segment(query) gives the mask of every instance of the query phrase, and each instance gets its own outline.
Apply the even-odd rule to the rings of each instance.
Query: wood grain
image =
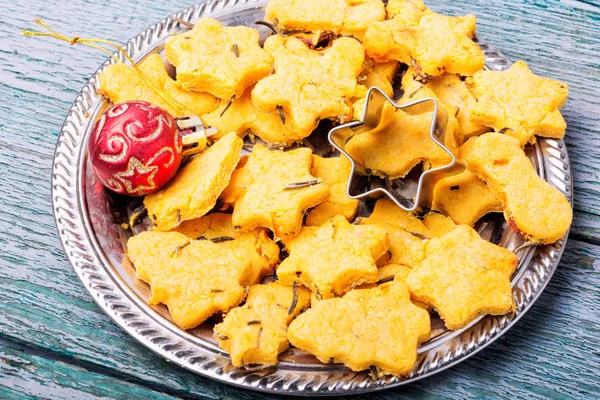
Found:
[[[0,342],[0,398],[13,400],[22,399],[76,399],[81,400],[103,398],[113,398],[135,400],[174,400],[175,397],[150,389],[124,381],[120,381],[114,378],[101,373],[92,372],[84,368],[48,358],[43,355],[31,353],[28,349],[10,344]]]
[[[4,362],[17,370],[6,378],[0,368],[0,398],[26,396],[20,388],[27,385],[35,396],[83,398],[167,398],[171,396],[193,398],[270,398],[204,379],[165,362],[127,336],[98,309],[76,277],[62,251],[55,232],[50,203],[50,172],[56,136],[73,99],[106,56],[89,49],[43,39],[26,38],[18,34],[20,29],[33,27],[32,19],[40,15],[53,27],[68,35],[95,36],[123,42],[157,20],[189,4],[189,0],[162,2],[143,0],[121,2],[30,0],[25,8],[20,2],[0,0],[3,15],[0,29],[0,195],[0,338],[27,348],[24,352],[1,344],[2,357],[22,359],[32,364]],[[456,14],[471,12],[478,16],[478,32],[513,60],[524,59],[537,73],[567,82],[572,92],[563,112],[568,123],[567,142],[575,176],[576,214],[571,239],[561,265],[544,294],[517,326],[477,356],[447,371],[410,386],[361,398],[392,398],[401,394],[417,398],[438,397],[445,398],[591,398],[600,396],[600,386],[594,374],[599,370],[600,272],[600,232],[600,99],[600,7],[598,2],[562,1],[445,2],[437,0],[427,2],[434,10]],[[97,381],[101,391],[76,387],[75,382]]]

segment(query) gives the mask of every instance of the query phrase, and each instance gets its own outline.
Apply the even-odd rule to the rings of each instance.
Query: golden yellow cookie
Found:
[[[389,248],[387,254],[378,260],[378,265],[387,264],[401,264],[412,267],[422,259],[423,243],[423,239],[431,237],[431,233],[421,220],[414,215],[401,209],[389,199],[379,199],[376,204],[373,213],[367,218],[361,220],[360,225],[373,225],[385,230],[388,234],[389,238]]]
[[[439,237],[444,235],[454,229],[456,225],[451,218],[440,213],[436,212],[430,212],[425,215],[423,219],[423,223],[428,229],[432,237]]]
[[[479,316],[488,314],[495,315],[505,314],[513,309],[513,299],[510,282],[510,278],[518,263],[518,257],[508,250],[481,239],[475,230],[466,225],[460,225],[442,237],[429,240],[425,244],[425,259],[411,271],[406,281],[411,295],[416,299],[432,305],[445,322],[447,328],[454,330],[462,328]]]
[[[469,140],[461,149],[469,168],[487,183],[492,192],[503,204],[505,218],[513,229],[526,239],[542,244],[553,243],[566,235],[571,224],[572,218],[572,209],[570,204],[563,194],[537,175],[530,161],[521,148],[518,139],[498,133],[492,132]]]
[[[392,85],[393,79],[400,65],[397,61],[390,61],[383,63],[376,63],[373,59],[365,58],[363,66],[363,70],[358,78],[359,86],[353,100],[353,120],[361,120],[364,109],[365,97],[369,88],[375,86],[383,90],[384,93],[393,98],[394,90]]]
[[[402,97],[398,101],[399,104],[409,104],[421,99],[430,98],[437,99],[438,107],[446,111],[448,117],[446,130],[443,141],[444,145],[454,154],[458,154],[459,147],[456,138],[460,138],[459,131],[459,123],[456,116],[458,108],[445,102],[438,98],[436,94],[430,87],[417,80],[418,76],[414,68],[408,68],[401,81],[403,93]],[[429,113],[427,115],[431,118],[433,114]]]
[[[329,188],[310,173],[312,166],[312,154],[309,148],[300,148],[285,152],[277,150],[267,150],[264,146],[255,145],[252,153],[236,180],[239,189],[229,188],[229,193],[233,192],[237,194],[233,215],[233,224],[240,227],[244,231],[250,231],[258,227],[266,227],[272,230],[277,237],[285,238],[293,236],[299,232],[302,225],[304,211],[325,201],[329,198]]]
[[[263,285],[257,285],[250,287],[246,301],[243,306],[232,309],[226,316],[222,322],[214,327],[214,336],[219,341],[219,346],[230,354],[233,366],[238,367],[252,365],[268,366],[278,364],[278,355],[289,347],[289,342],[287,336],[287,328],[290,321],[310,306],[310,290],[300,286],[286,286],[276,282]]]
[[[182,233],[195,240],[210,240],[234,253],[241,255],[251,263],[251,269],[248,273],[248,279],[241,283],[245,286],[257,284],[262,277],[272,274],[279,260],[279,247],[268,235],[267,228],[258,228],[248,232],[244,232],[234,229],[231,214],[214,213],[199,218],[182,222],[174,231]]]
[[[256,108],[251,101],[251,88],[248,88],[240,98],[236,98],[232,103],[228,100],[222,100],[218,108],[212,112],[203,116],[203,120],[207,126],[216,127],[220,133],[216,136],[219,137],[226,133],[234,131],[242,138],[247,134],[252,134],[259,137],[267,143],[274,146],[288,146],[303,139],[302,135],[297,135],[290,124],[283,124],[281,119],[277,112],[266,113]]]
[[[357,289],[366,289],[375,287],[383,283],[395,280],[405,283],[408,276],[412,269],[411,267],[405,265],[399,264],[386,264],[378,269],[379,279],[377,283],[371,284],[366,284],[362,285]],[[432,307],[425,303],[421,302],[417,300],[411,299],[411,300],[415,305],[424,309],[431,313]],[[311,298],[311,304],[315,305],[318,300]]]
[[[269,75],[273,65],[272,57],[259,46],[259,32],[255,29],[243,26],[223,27],[219,21],[208,18],[201,18],[196,24],[193,29],[187,32],[173,36],[168,39],[165,46],[165,54],[167,58],[177,69],[177,85],[183,89],[209,93],[219,98],[229,100],[232,96],[241,97],[246,88]]]
[[[476,43],[472,39],[475,33],[476,19],[472,14],[462,17],[449,17],[438,14],[429,9],[424,10],[412,1],[406,0],[394,2],[393,18],[389,20],[371,24],[364,36],[363,43],[367,55],[379,61],[397,60],[407,64],[413,64],[420,76],[424,79],[449,73],[471,76],[476,72],[482,69],[484,65],[484,54]]]
[[[493,212],[502,212],[503,208],[501,202],[492,192],[489,187],[470,170],[466,170],[458,174],[441,179],[435,186],[432,208],[442,212],[447,215],[457,224],[464,224],[472,226],[482,217],[487,214]]]
[[[522,146],[535,141],[535,135],[556,138],[565,137],[566,123],[559,111],[566,102],[568,95],[568,85],[548,78],[541,78],[532,73],[525,62],[519,61],[505,71],[481,71],[466,81],[478,101],[472,111],[474,121],[487,125],[498,131],[502,130],[507,135],[516,137]]]
[[[110,65],[98,75],[99,85],[99,93],[107,97],[115,104],[135,100],[143,100],[163,108],[174,117],[183,116],[161,97],[129,68],[123,62]],[[187,109],[184,115],[194,114],[200,116],[215,109],[218,105],[218,99],[207,93],[193,92],[180,89],[166,72],[163,60],[159,54],[152,54],[139,64],[139,68],[152,84],[173,98]]]
[[[167,306],[174,323],[183,329],[193,329],[215,313],[225,311],[237,305],[244,299],[245,294],[244,287],[240,285],[246,278],[250,265],[249,261],[242,255],[234,253],[208,240],[195,241],[178,232],[168,232],[146,231],[130,238],[127,247],[127,254],[135,266],[137,277],[150,285],[153,292],[148,304],[155,305],[161,303]]]
[[[277,275],[281,283],[289,285],[296,281],[308,287],[317,294],[317,298],[329,298],[341,295],[355,286],[365,283],[372,283],[378,280],[377,268],[375,261],[386,252],[389,245],[389,241],[386,232],[377,226],[365,225],[351,225],[342,215],[338,215],[319,227],[303,227],[297,236],[283,241],[290,255],[277,267]]]
[[[369,217],[361,221],[361,223],[368,224],[389,224],[417,235],[426,238],[431,237],[431,234],[421,219],[420,219],[414,214],[404,210],[399,207],[391,200],[386,198],[377,200],[373,211]]]
[[[384,20],[386,15],[383,2],[379,0],[330,0],[326,1],[316,0],[269,0],[265,13],[266,20],[275,22],[280,29],[289,30],[316,31],[331,31],[337,34],[348,35],[360,38],[372,22]]]
[[[390,19],[394,18],[396,15],[413,16],[418,16],[427,10],[427,8],[422,0],[388,0],[386,7],[387,18]]]
[[[334,41],[331,47],[322,53],[308,48],[303,42],[296,38],[276,35],[268,37],[264,45],[265,50],[271,54],[275,60],[275,73],[257,83],[252,92],[252,102],[264,112],[280,114],[286,124],[291,124],[299,137],[308,137],[320,119],[330,118],[339,120],[351,115],[350,99],[354,96],[357,89],[357,79],[362,69],[364,54],[361,44],[353,38],[343,37]]]
[[[459,127],[455,134],[458,145],[462,145],[467,139],[473,136],[477,136],[490,130],[489,127],[484,124],[479,120],[474,118],[473,110],[477,103],[477,101],[464,82],[457,74],[448,74],[433,80],[426,85],[435,95],[441,102],[454,108],[454,115],[458,121]]]
[[[336,215],[341,214],[349,221],[353,220],[356,215],[359,204],[358,200],[347,197],[347,185],[351,170],[351,162],[345,157],[324,158],[317,156],[313,156],[313,160],[312,175],[321,180],[329,187],[330,193],[329,199],[325,202],[310,210],[306,217],[306,225],[311,226],[316,226],[321,225]]]
[[[418,115],[411,115],[401,110],[395,110],[391,123],[381,130],[375,133],[367,132],[353,136],[346,144],[346,150],[354,160],[362,165],[376,175],[393,179],[404,177],[413,167],[423,162],[427,168],[450,164],[452,157],[430,137],[431,113],[426,113]]]
[[[408,375],[415,366],[418,345],[429,338],[430,330],[430,320],[428,312],[412,304],[406,285],[399,279],[374,288],[353,290],[343,297],[320,301],[315,306],[296,318],[289,326],[288,336],[292,345],[309,352],[325,363],[340,362],[355,371],[369,369],[377,376],[380,372],[397,376]]]
[[[168,185],[159,191],[149,195],[144,200],[144,204],[148,211],[148,215],[153,219],[155,229],[164,231],[169,230],[186,220],[197,218],[205,214],[213,208],[222,191],[228,184],[232,173],[238,163],[243,142],[235,133],[231,132],[218,141],[182,168]]]

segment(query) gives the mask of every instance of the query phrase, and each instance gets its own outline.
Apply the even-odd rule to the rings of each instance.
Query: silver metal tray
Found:
[[[335,395],[367,392],[398,386],[426,377],[460,362],[488,345],[509,329],[532,305],[544,289],[558,264],[566,243],[565,238],[552,245],[529,248],[519,252],[520,263],[511,281],[517,310],[507,315],[481,317],[462,330],[447,331],[439,317],[432,316],[432,337],[420,346],[416,367],[410,376],[404,378],[388,377],[374,379],[365,372],[354,372],[338,364],[323,365],[310,355],[296,349],[290,349],[280,357],[281,361],[277,366],[260,371],[250,371],[232,367],[226,353],[219,349],[212,337],[212,324],[208,322],[191,331],[182,331],[171,322],[166,307],[148,307],[149,287],[135,278],[134,269],[123,254],[128,233],[118,223],[125,199],[111,194],[95,181],[86,157],[87,138],[97,117],[107,106],[107,102],[97,92],[99,72],[113,61],[109,59],[87,83],[72,106],[60,133],[54,157],[52,180],[53,212],[61,241],[68,258],[83,284],[100,307],[121,327],[145,346],[169,360],[199,374],[230,384],[260,391],[296,395]],[[125,48],[136,62],[154,52],[161,51],[166,38],[180,29],[172,18],[178,17],[191,22],[205,16],[217,18],[227,25],[250,25],[263,18],[266,1],[246,0],[213,0],[181,11],[152,26],[129,41]],[[526,149],[538,173],[572,201],[571,169],[566,148],[562,140],[540,139],[537,144]],[[502,218],[491,216],[477,226],[482,236],[513,250],[523,241],[508,228]],[[479,39],[479,43],[486,56],[486,69],[503,70],[512,64],[490,45]]]

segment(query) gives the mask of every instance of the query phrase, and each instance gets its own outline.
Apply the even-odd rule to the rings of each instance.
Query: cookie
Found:
[[[364,59],[364,51],[360,43],[353,38],[345,37],[333,41],[331,47],[322,52],[310,49],[298,38],[276,35],[268,37],[263,48],[275,58],[275,73],[257,83],[252,92],[252,101],[262,112],[280,114],[283,124],[291,124],[298,136],[307,137],[315,128],[319,120],[328,118],[342,121],[352,115],[350,101],[357,90],[357,78],[361,72]]]
[[[432,90],[435,95],[441,102],[454,108],[454,115],[458,122],[458,128],[455,134],[458,145],[462,145],[467,139],[490,131],[489,127],[482,123],[480,119],[474,117],[473,109],[477,105],[477,101],[464,82],[457,74],[448,74],[433,80],[425,85]]]
[[[554,138],[563,138],[565,134],[566,124],[560,112],[568,97],[568,85],[548,78],[541,78],[532,73],[526,63],[520,61],[513,64],[507,71],[480,71],[466,82],[477,99],[477,103],[472,111],[474,121],[481,123],[518,139],[521,146],[535,141],[535,135]]]
[[[431,237],[439,237],[444,235],[454,229],[456,225],[453,220],[449,217],[437,212],[428,212],[423,218],[423,224],[426,226],[430,233]]]
[[[425,258],[418,266],[412,269],[406,281],[412,297],[433,306],[445,323],[447,328],[453,330],[462,328],[481,315],[500,315],[511,311],[514,307],[510,279],[518,263],[518,257],[508,250],[481,239],[475,230],[466,225],[459,225],[444,236],[431,239],[425,243]]]
[[[316,206],[329,199],[329,189],[325,184],[310,173],[313,159],[310,149],[300,148],[285,152],[277,150],[268,150],[264,146],[256,144],[245,166],[236,178],[237,189],[230,187],[226,195],[231,198],[232,191],[238,195],[235,201],[233,216],[233,224],[240,227],[244,231],[250,231],[258,227],[265,227],[271,229],[277,237],[283,238],[292,237],[300,231],[305,210]]]
[[[273,58],[259,46],[259,32],[255,29],[243,26],[223,27],[219,21],[208,18],[201,18],[190,31],[173,36],[167,39],[165,47],[165,54],[167,58],[177,69],[177,85],[182,89],[209,93],[221,99],[228,99],[241,97],[245,90],[259,80],[269,75],[273,65]]]
[[[349,198],[347,194],[347,189],[348,181],[351,171],[351,162],[345,157],[324,158],[314,155],[313,159],[312,174],[318,179],[322,181],[329,187],[330,195],[329,199],[309,211],[306,217],[305,224],[309,226],[319,226],[326,222],[337,214],[343,215],[348,221],[352,221],[358,212],[359,200]]]
[[[215,313],[226,311],[240,303],[245,297],[244,288],[241,284],[250,266],[249,262],[242,256],[234,253],[208,240],[197,241],[177,232],[168,232],[146,231],[130,238],[127,244],[127,253],[136,268],[136,277],[150,285],[153,294],[148,301],[150,305],[165,304],[168,308],[174,323],[183,329],[193,329]]]
[[[218,141],[183,167],[179,171],[173,180],[164,188],[159,191],[145,197],[144,204],[154,224],[155,229],[166,231],[173,228],[183,221],[200,217],[212,209],[224,188],[228,185],[231,175],[239,160],[243,142],[235,133],[231,132]]]
[[[266,19],[275,22],[278,28],[283,30],[318,31],[331,31],[337,34],[350,35],[360,39],[371,23],[384,20],[386,15],[384,5],[381,0],[363,0],[359,1],[345,0],[322,1],[318,0],[289,1],[283,0],[269,0],[265,13]]]
[[[472,14],[462,17],[449,17],[438,14],[429,9],[423,10],[420,4],[408,0],[394,2],[393,18],[389,20],[371,24],[363,37],[363,43],[367,55],[378,61],[396,60],[414,66],[421,78],[425,80],[448,73],[470,76],[484,67],[484,54],[476,43],[472,39],[475,33],[476,19]]]
[[[218,106],[219,100],[210,94],[183,90],[177,87],[174,80],[170,78],[165,69],[164,62],[160,55],[152,54],[139,64],[139,68],[152,84],[170,96],[186,108],[182,115],[161,97],[129,68],[125,64],[119,63],[109,65],[98,75],[99,87],[99,93],[110,99],[115,104],[135,100],[143,100],[158,106],[162,108],[175,117],[193,114],[199,116],[212,111]]]
[[[430,330],[430,320],[428,312],[412,304],[406,285],[400,280],[394,280],[374,288],[353,290],[343,297],[320,301],[292,322],[288,330],[288,336],[292,345],[309,352],[325,363],[342,363],[351,369],[357,371],[369,369],[376,379],[380,373],[401,376],[408,375],[415,366],[418,345],[429,338]]]
[[[372,283],[378,280],[377,268],[375,261],[385,253],[389,245],[389,241],[386,232],[377,226],[363,225],[352,225],[342,215],[338,215],[319,227],[303,227],[298,236],[283,241],[290,255],[277,267],[277,275],[281,283],[290,285],[294,282],[298,282],[312,290],[320,300],[342,295],[353,287],[365,283]]]
[[[266,228],[258,228],[248,232],[241,232],[233,227],[232,214],[214,213],[199,218],[182,222],[174,231],[182,233],[195,240],[210,240],[233,253],[238,254],[249,261],[251,265],[246,278],[242,283],[243,287],[257,284],[262,277],[272,274],[279,260],[279,247],[269,236]]]
[[[293,319],[310,305],[310,290],[300,286],[286,286],[276,282],[263,285],[257,285],[250,287],[245,305],[233,309],[227,314],[222,322],[214,327],[214,336],[218,341],[220,347],[229,353],[233,366],[238,367],[255,366],[259,365],[264,367],[278,364],[278,355],[289,347],[287,332],[288,325]]]
[[[472,226],[481,218],[488,213],[503,211],[502,203],[492,192],[488,186],[471,171],[466,170],[458,174],[441,179],[435,186],[432,207],[434,209],[440,211],[448,216],[457,224],[464,224]]]
[[[414,68],[409,68],[403,76],[401,82],[403,93],[397,104],[406,105],[417,101],[428,98],[432,98],[436,100],[438,104],[438,108],[445,110],[447,117],[447,124],[442,143],[456,156],[459,150],[458,141],[460,137],[459,132],[459,123],[457,119],[458,108],[441,100],[432,89],[429,84],[424,84],[418,80],[417,73]],[[431,118],[432,114],[428,112],[429,117]]]
[[[421,219],[420,219],[414,214],[399,208],[392,200],[385,198],[377,200],[373,211],[369,217],[362,220],[360,224],[388,224],[412,233],[415,236],[423,238],[427,238],[431,237],[431,234]]]
[[[383,63],[377,63],[370,58],[366,58],[363,65],[363,70],[358,78],[359,85],[355,97],[352,101],[353,105],[353,120],[361,120],[364,109],[365,99],[368,89],[375,86],[379,88],[391,98],[394,96],[394,89],[392,85],[394,77],[400,65],[397,61],[390,61]]]
[[[408,276],[412,269],[411,267],[405,265],[399,264],[394,264],[390,263],[378,268],[379,279],[377,283],[361,285],[358,289],[364,289],[376,287],[382,283],[396,280],[405,283]],[[430,312],[432,311],[432,307],[427,304],[411,298],[413,304]]]
[[[399,109],[394,112],[390,123],[383,129],[375,133],[366,132],[353,136],[346,144],[345,151],[357,162],[369,170],[372,174],[392,179],[403,178],[418,164],[423,163],[426,169],[442,166],[450,163],[453,157],[434,141],[429,134],[432,121],[432,113],[426,113],[418,115],[412,115]],[[454,135],[451,131],[448,135]]]
[[[229,132],[236,132],[238,136],[243,137],[249,134],[257,136],[268,144],[275,147],[287,147],[298,141],[303,139],[302,135],[297,135],[291,124],[283,124],[281,119],[277,112],[266,113],[255,107],[251,100],[251,92],[252,88],[248,88],[241,97],[231,102],[228,100],[222,100],[218,108],[212,112],[203,116],[202,118],[206,125],[217,128],[219,132],[216,137],[220,137]]]
[[[418,16],[425,12],[427,8],[422,0],[388,0],[386,7],[387,19],[391,19],[398,15],[411,16]]]
[[[469,169],[479,176],[502,203],[505,217],[511,227],[523,237],[533,242],[542,244],[553,243],[566,235],[572,222],[572,209],[570,204],[563,194],[543,179],[538,176],[530,161],[521,148],[521,144],[517,138],[493,132],[469,140],[461,149]]]

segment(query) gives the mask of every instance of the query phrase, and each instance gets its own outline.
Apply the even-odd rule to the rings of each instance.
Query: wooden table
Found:
[[[76,277],[60,246],[51,212],[50,179],[53,151],[59,130],[68,109],[86,80],[105,59],[105,55],[80,46],[71,49],[66,43],[20,36],[19,30],[33,27],[33,18],[41,16],[52,26],[65,34],[107,38],[122,43],[152,23],[189,4],[189,0],[154,1],[32,0],[25,2],[0,0],[2,15],[0,25],[0,257],[0,399],[41,398],[168,399],[263,398],[267,396],[230,387],[193,374],[163,360],[133,340],[100,311]],[[430,0],[428,4],[437,11],[455,15],[471,11],[478,16],[478,32],[513,60],[525,60],[536,73],[569,83],[571,95],[563,113],[568,123],[567,142],[575,177],[575,219],[563,260],[543,295],[516,327],[479,354],[453,368],[412,385],[359,398],[385,399],[403,396],[418,398],[600,398],[600,171],[600,4],[596,0],[530,1],[516,0],[475,2]]]

